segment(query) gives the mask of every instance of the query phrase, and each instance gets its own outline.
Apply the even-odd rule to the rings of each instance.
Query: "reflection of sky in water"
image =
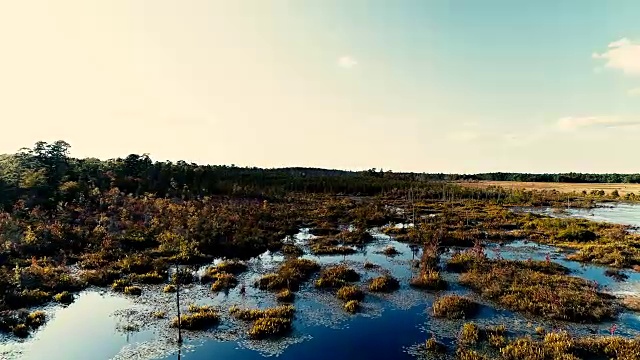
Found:
[[[310,283],[296,294],[297,313],[292,336],[279,341],[263,342],[248,341],[245,337],[246,325],[229,318],[225,310],[234,303],[246,307],[265,307],[276,305],[273,295],[250,286],[263,274],[275,271],[286,258],[281,254],[267,252],[249,261],[249,271],[239,276],[240,284],[247,284],[245,296],[241,296],[237,287],[227,292],[212,293],[207,285],[192,284],[184,287],[181,297],[184,306],[192,302],[217,306],[224,310],[221,324],[215,332],[186,333],[181,358],[197,360],[215,358],[230,358],[243,360],[262,359],[264,355],[278,354],[279,359],[325,359],[330,356],[336,360],[359,358],[376,359],[412,359],[407,351],[433,334],[444,343],[453,343],[463,321],[445,321],[431,318],[429,308],[438,294],[411,289],[407,283],[417,270],[411,267],[411,260],[420,258],[420,248],[413,252],[410,246],[393,241],[390,237],[373,230],[375,240],[352,255],[318,256],[309,255],[308,240],[314,237],[304,228],[290,240],[305,250],[304,257],[326,264],[345,262],[356,269],[362,276],[359,286],[365,288],[368,280],[387,271],[401,280],[401,290],[393,294],[375,295],[368,293],[363,303],[364,313],[353,316],[345,313],[331,292],[315,290]],[[149,320],[152,310],[164,310],[172,317],[175,312],[174,294],[164,294],[158,285],[144,287],[143,296],[134,300],[115,295],[102,295],[93,291],[85,292],[67,308],[55,306],[54,316],[34,337],[24,342],[6,341],[0,347],[0,358],[47,359],[177,359],[175,331],[167,327],[167,320]],[[489,243],[485,252],[491,257],[544,260],[548,254],[552,260],[570,268],[573,274],[598,283],[614,293],[638,293],[640,274],[627,271],[628,282],[618,283],[604,275],[604,267],[585,265],[565,260],[565,254],[552,247],[518,241],[501,246]],[[517,333],[533,333],[535,326],[567,328],[579,333],[607,333],[610,323],[586,326],[544,322],[502,310],[496,310],[456,283],[457,274],[443,274],[451,286],[448,291],[469,295],[483,304],[475,321],[483,325],[504,325]],[[640,320],[636,314],[623,313],[616,322],[620,334],[631,335],[640,329]],[[617,212],[612,209],[603,209],[595,215],[613,221],[640,220],[632,216],[629,208],[619,206]],[[116,329],[121,322],[142,323],[141,331],[127,335]],[[400,252],[399,256],[389,257],[379,253],[390,244]],[[365,261],[380,265],[378,269],[363,269]],[[130,318],[122,316],[124,308],[132,314]],[[203,267],[194,272],[202,274]]]
[[[564,217],[568,216],[587,219],[594,221],[599,221],[629,225],[636,227],[640,227],[640,204],[619,204],[615,205],[607,204],[598,204],[598,207],[591,209],[574,209],[576,208],[564,209],[560,213],[551,208],[516,208],[518,210],[544,214],[549,216],[558,217]]]
[[[130,301],[124,298],[110,295],[103,295],[94,291],[88,291],[81,294],[75,301],[66,308],[58,307],[53,311],[46,311],[50,317],[53,312],[53,316],[42,330],[37,332],[33,338],[24,343],[14,343],[10,342],[0,345],[0,355],[4,351],[8,352],[2,358],[12,358],[11,354],[22,350],[23,354],[18,358],[38,360],[45,359],[51,360],[58,359],[62,360],[96,358],[108,358],[117,354],[123,346],[132,343],[149,340],[153,335],[147,332],[140,332],[127,334],[117,331],[119,323],[114,317],[110,316],[115,310],[124,309],[132,305]]]

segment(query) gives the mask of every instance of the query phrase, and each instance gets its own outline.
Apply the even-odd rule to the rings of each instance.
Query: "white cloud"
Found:
[[[583,116],[581,117],[564,117],[559,119],[556,124],[559,129],[565,131],[574,131],[585,128],[601,127],[612,128],[640,125],[640,119],[631,119],[614,116]]]
[[[349,55],[345,55],[345,56],[340,57],[337,62],[340,67],[347,68],[351,68],[357,65],[358,63],[356,59]]]
[[[615,69],[621,70],[625,73],[631,75],[640,75],[640,44],[632,41],[627,38],[622,38],[609,44],[607,50],[602,53],[593,53],[592,58],[605,61],[605,67]]]
[[[628,92],[627,92],[629,96],[636,96],[640,97],[640,87],[636,88],[633,88],[628,90]]]

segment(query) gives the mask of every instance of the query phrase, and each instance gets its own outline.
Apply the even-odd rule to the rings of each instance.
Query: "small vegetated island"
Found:
[[[296,320],[307,315],[295,307],[302,289],[330,295],[349,318],[368,311],[367,302],[385,301],[397,292],[410,291],[432,300],[423,316],[460,329],[456,339],[442,339],[427,334],[416,356],[469,359],[640,359],[640,342],[632,336],[615,333],[620,312],[639,310],[639,299],[618,297],[599,284],[584,279],[554,259],[506,258],[488,253],[512,242],[524,240],[558,249],[562,260],[602,266],[616,281],[626,281],[627,273],[640,269],[640,236],[628,226],[514,210],[525,208],[588,208],[604,202],[635,201],[640,194],[544,190],[465,185],[480,180],[638,182],[639,176],[565,174],[561,175],[481,174],[476,176],[415,174],[378,171],[353,172],[303,168],[263,169],[152,161],[146,154],[108,160],[69,158],[69,144],[60,141],[52,143],[39,142],[32,148],[0,157],[0,332],[24,339],[48,322],[47,305],[68,306],[89,286],[99,287],[136,301],[153,291],[170,297],[182,286],[204,285],[211,294],[252,291],[273,299],[274,307],[251,308],[238,304],[226,309],[212,304],[183,304],[181,316],[156,310],[152,317],[172,331],[200,332],[213,331],[224,321],[246,327],[246,337],[256,341],[271,341],[295,332]],[[410,244],[418,255],[409,265],[412,277],[400,278],[371,260],[355,264],[346,259],[379,240],[379,234],[386,234],[399,243]],[[476,318],[486,308],[512,312],[542,326],[526,330],[483,324]],[[282,254],[284,261],[248,283],[242,280],[252,258],[267,252]],[[371,254],[392,264],[403,254],[390,244]],[[610,330],[608,334],[579,332],[585,324],[601,324]],[[301,244],[290,241],[303,228],[313,235]],[[197,276],[189,266],[203,269]]]

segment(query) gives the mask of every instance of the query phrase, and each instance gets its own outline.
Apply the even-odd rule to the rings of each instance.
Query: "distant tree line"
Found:
[[[542,174],[518,173],[509,173],[497,172],[495,173],[483,173],[471,175],[452,175],[450,179],[457,180],[479,180],[502,181],[537,182],[554,182],[577,183],[640,183],[640,174],[630,174],[608,173],[603,174],[583,173],[566,173],[552,174],[548,173]]]
[[[441,181],[466,180],[582,182],[617,182],[640,183],[640,174],[543,174],[491,173],[471,175],[398,173],[374,169],[359,172],[310,168],[296,168],[266,169],[219,165],[199,165],[182,161],[174,162],[153,162],[148,155],[132,154],[124,158],[101,160],[93,158],[78,159],[69,157],[70,145],[62,140],[52,143],[38,142],[31,148],[24,148],[14,154],[0,155],[0,205],[6,209],[10,208],[19,200],[25,201],[27,206],[53,207],[65,202],[82,200],[93,192],[103,192],[115,188],[123,193],[137,196],[148,194],[164,197],[191,199],[217,195],[265,198],[282,196],[292,192],[355,195],[375,195],[392,191],[418,190],[425,196],[437,198],[440,193],[455,190],[447,190]],[[457,196],[466,197],[480,196],[473,193],[480,190],[456,189]],[[485,191],[484,196],[497,196],[494,191]]]

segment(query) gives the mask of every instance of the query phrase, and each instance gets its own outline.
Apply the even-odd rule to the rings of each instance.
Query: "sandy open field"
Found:
[[[584,190],[588,192],[595,190],[603,190],[608,194],[617,189],[620,195],[624,195],[627,193],[632,192],[636,194],[640,194],[640,184],[635,184],[613,183],[609,184],[591,183],[565,183],[543,182],[527,182],[505,181],[484,181],[468,182],[462,181],[458,183],[464,186],[475,187],[502,186],[501,187],[514,189],[541,190],[556,190],[562,192],[580,192]]]

